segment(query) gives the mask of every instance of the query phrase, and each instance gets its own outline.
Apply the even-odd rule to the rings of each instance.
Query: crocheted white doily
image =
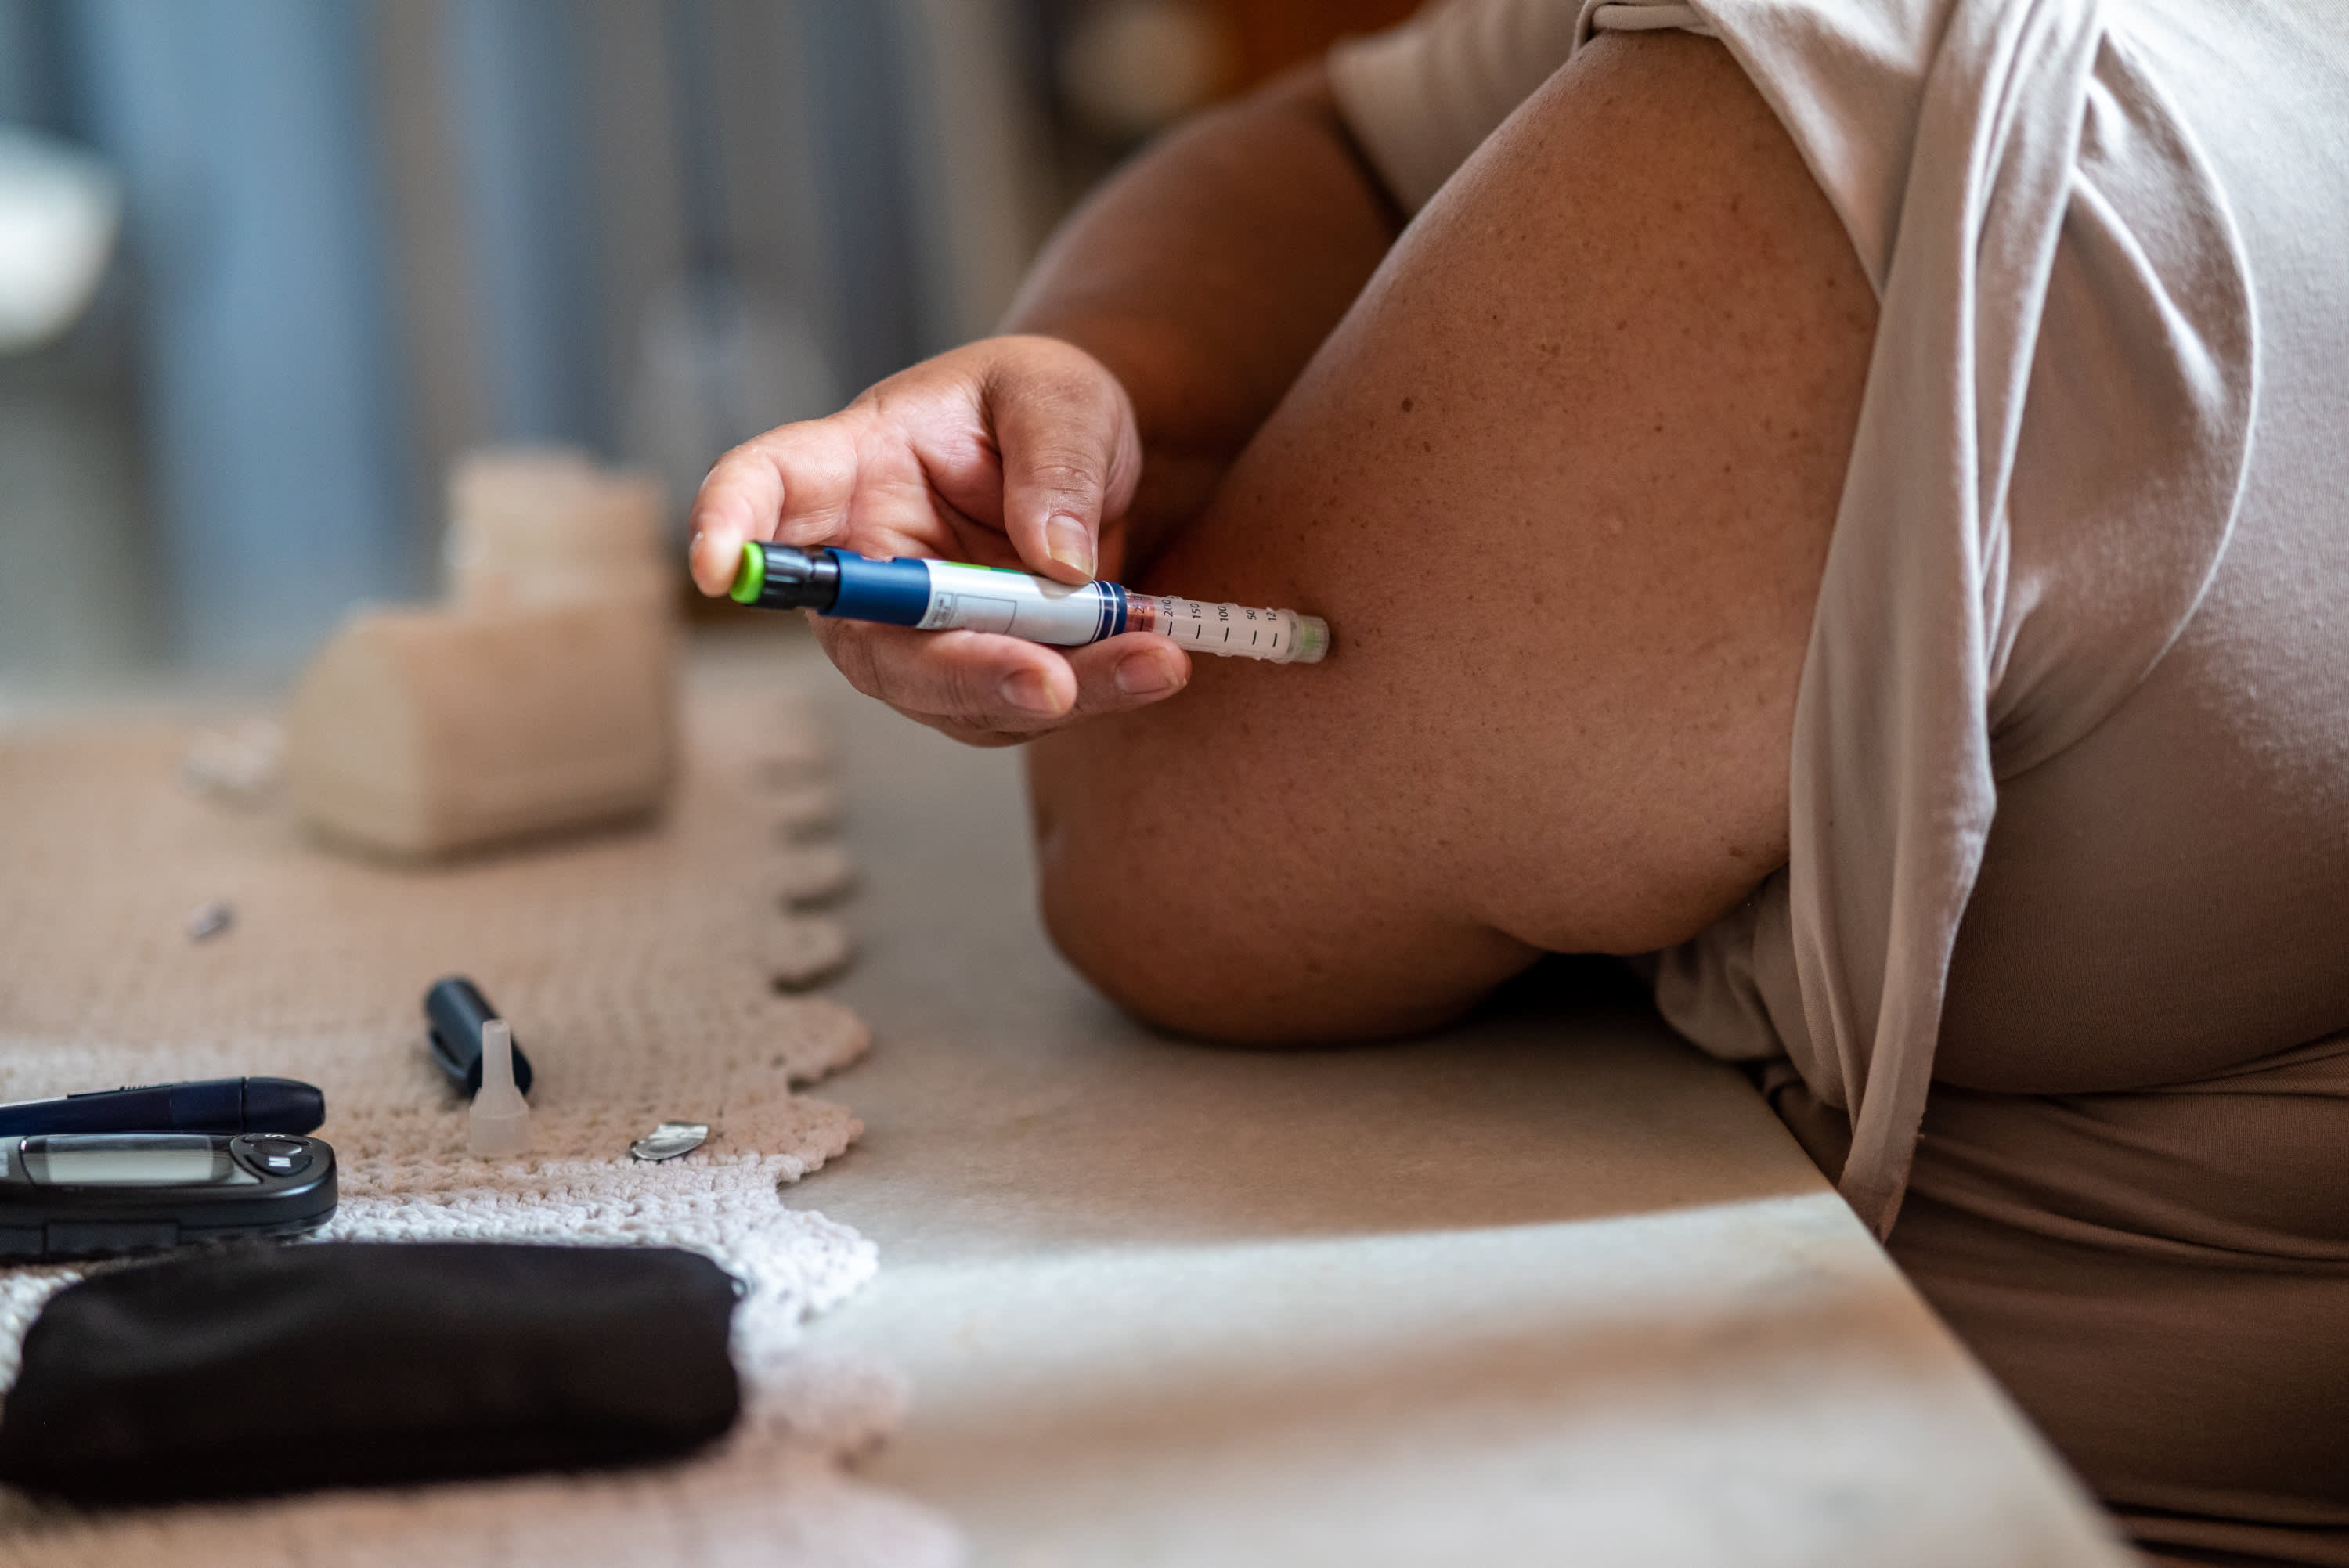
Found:
[[[264,1567],[282,1563],[816,1565],[924,1568],[957,1559],[953,1533],[926,1509],[845,1478],[840,1461],[889,1428],[901,1395],[886,1373],[798,1349],[800,1321],[852,1294],[875,1267],[871,1243],[777,1191],[847,1148],[861,1125],[843,1108],[792,1090],[856,1058],[868,1038],[854,1013],[802,991],[846,961],[842,928],[796,907],[841,891],[852,871],[836,845],[808,841],[837,815],[812,716],[793,704],[688,705],[678,790],[657,826],[423,870],[371,864],[311,848],[281,810],[199,798],[177,779],[188,735],[157,727],[0,738],[0,1100],[135,1082],[258,1073],[307,1079],[326,1090],[342,1201],[326,1237],[676,1243],[705,1251],[752,1284],[734,1326],[747,1397],[743,1424],[711,1454],[658,1469],[90,1516],[0,1491],[0,1563]],[[420,997],[433,979],[470,974],[509,1018],[535,1070],[532,1153],[495,1163],[466,1154],[464,1103],[442,1085],[424,1053]],[[72,1268],[0,1270],[0,1382],[13,1377],[23,1329]],[[667,1119],[709,1121],[714,1136],[696,1153],[661,1165],[631,1161],[628,1141]],[[216,900],[228,905],[226,928],[192,938],[190,913]]]

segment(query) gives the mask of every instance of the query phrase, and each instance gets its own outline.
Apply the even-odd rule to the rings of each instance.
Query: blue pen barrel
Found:
[[[819,613],[833,617],[919,627],[931,608],[931,580],[927,563],[917,559],[874,560],[843,551],[824,552],[838,562],[838,588],[832,605]]]

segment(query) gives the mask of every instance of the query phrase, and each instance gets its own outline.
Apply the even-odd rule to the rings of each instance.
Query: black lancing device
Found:
[[[482,1023],[502,1016],[469,976],[450,975],[435,983],[425,995],[424,1006],[433,1062],[454,1087],[469,1097],[479,1092],[481,1074],[481,1035]],[[512,1041],[512,1067],[516,1087],[527,1095],[534,1076],[517,1037]]]
[[[324,1096],[314,1085],[268,1076],[187,1081],[86,1091],[47,1099],[0,1105],[0,1136],[17,1135],[161,1131],[233,1135],[253,1132],[307,1134],[325,1119]]]

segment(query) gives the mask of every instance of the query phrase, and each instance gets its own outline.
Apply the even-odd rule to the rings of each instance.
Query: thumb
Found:
[[[989,389],[989,419],[1002,463],[1004,530],[1014,548],[1030,569],[1064,582],[1082,583],[1094,575],[1103,521],[1121,514],[1133,497],[1140,465],[1140,442],[1130,399],[1114,377],[1081,351],[1072,351],[1083,363],[1044,377],[1022,377],[1019,384]]]

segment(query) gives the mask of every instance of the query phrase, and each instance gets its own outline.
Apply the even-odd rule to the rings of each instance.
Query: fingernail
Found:
[[[1052,699],[1047,681],[1040,672],[1028,670],[1016,673],[1004,678],[999,688],[1001,698],[1008,706],[1030,713],[1043,716],[1055,716],[1059,711],[1058,706]]]
[[[1134,654],[1121,660],[1115,667],[1112,676],[1121,693],[1131,696],[1156,693],[1174,689],[1182,683],[1165,660],[1150,654]]]
[[[1094,557],[1090,533],[1079,520],[1066,515],[1056,515],[1048,520],[1046,530],[1047,552],[1053,561],[1073,569],[1090,578],[1093,573]]]

